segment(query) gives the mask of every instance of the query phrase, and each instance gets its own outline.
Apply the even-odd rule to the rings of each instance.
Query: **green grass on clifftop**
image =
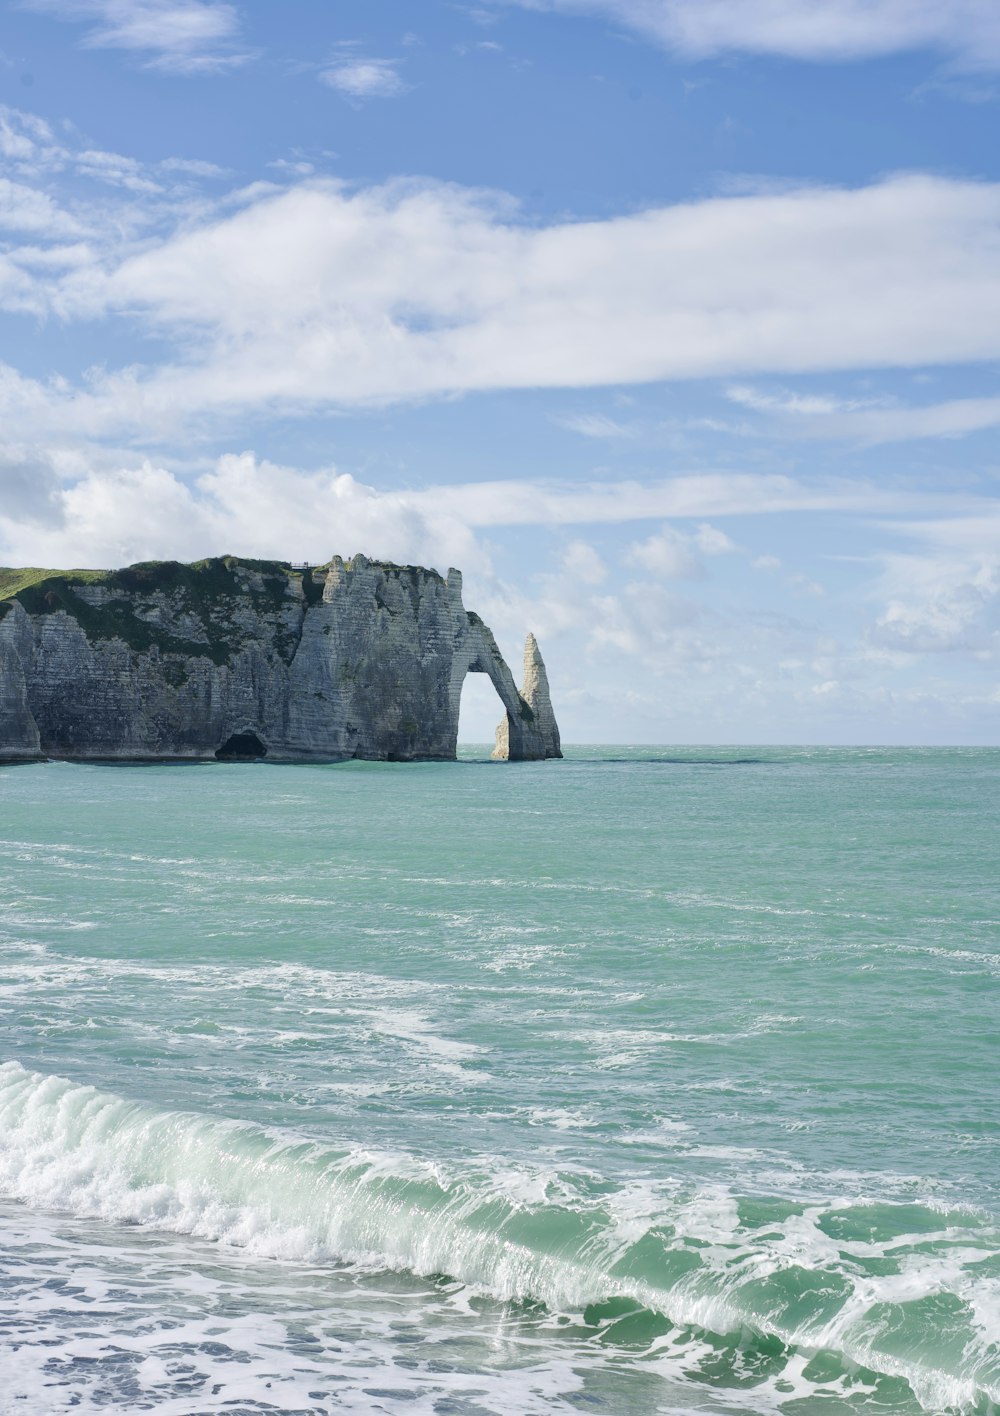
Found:
[[[228,662],[240,645],[231,628],[228,611],[239,601],[250,598],[260,613],[276,612],[285,604],[290,582],[302,576],[287,563],[225,556],[184,564],[174,561],[142,562],[119,570],[53,570],[37,568],[0,569],[0,603],[16,599],[34,617],[63,611],[78,622],[90,641],[118,639],[141,653],[155,646],[165,653],[211,658],[217,664]],[[136,613],[136,604],[159,593],[169,596],[183,610],[194,614],[204,627],[208,643],[180,638]],[[104,605],[90,605],[75,592],[82,586],[101,586],[109,592]],[[239,570],[255,572],[260,578],[256,585],[248,585]]]
[[[107,577],[110,572],[90,570],[57,570],[37,568],[22,568],[16,569],[0,567],[0,601],[9,600],[17,597],[19,592],[51,577],[62,577],[77,583],[88,583],[99,582]]]
[[[116,570],[19,568],[0,568],[0,621],[16,599],[31,616],[43,616],[62,611],[77,621],[90,642],[118,639],[140,654],[156,646],[164,654],[185,657],[207,657],[217,664],[229,662],[242,645],[244,636],[235,626],[233,612],[240,602],[250,601],[259,616],[274,616],[288,607],[291,585],[299,583],[307,607],[316,604],[323,595],[323,580],[314,580],[311,570],[284,562],[221,556],[186,564],[174,561],[147,561]],[[143,608],[157,595],[166,597],[170,608],[193,616],[204,629],[207,642],[182,638],[152,621]],[[294,655],[299,633],[289,629],[286,615],[275,622],[274,649],[287,662]],[[383,573],[416,582],[422,577],[442,578],[436,572],[415,566],[399,566],[386,562],[366,562]],[[76,591],[83,586],[101,587],[107,592],[101,605],[88,604]],[[410,583],[411,594],[417,598],[417,583]]]

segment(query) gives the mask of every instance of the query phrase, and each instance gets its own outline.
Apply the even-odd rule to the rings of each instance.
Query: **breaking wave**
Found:
[[[11,1063],[0,1066],[0,1193],[33,1206],[220,1241],[265,1257],[444,1276],[503,1301],[534,1302],[628,1334],[628,1340],[653,1343],[668,1325],[737,1338],[744,1363],[748,1346],[838,1365],[904,1383],[926,1410],[989,1410],[1000,1398],[1000,1362],[995,1341],[1000,1304],[996,1231],[982,1214],[869,1201],[807,1206],[772,1197],[740,1198],[720,1189],[691,1192],[648,1186],[581,1185],[527,1177],[499,1164],[445,1169],[400,1153],[341,1148],[237,1120],[152,1107]]]

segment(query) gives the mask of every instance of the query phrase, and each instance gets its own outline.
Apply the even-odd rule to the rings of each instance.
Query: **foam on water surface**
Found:
[[[995,865],[1000,753],[739,751],[731,773],[684,754],[617,751],[550,765],[323,769],[22,768],[0,774],[0,1013],[7,1064],[0,1067],[0,1357],[10,1409],[192,1412],[729,1412],[819,1416],[840,1408],[891,1416],[991,1411],[1000,1387],[1000,1261],[993,996],[1000,910]]]

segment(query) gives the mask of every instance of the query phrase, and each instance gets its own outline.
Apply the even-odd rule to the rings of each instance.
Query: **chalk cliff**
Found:
[[[520,693],[521,701],[530,711],[534,731],[545,746],[545,757],[561,757],[560,737],[552,706],[546,670],[535,636],[529,632],[526,640],[523,663],[523,683]],[[506,714],[496,729],[496,744],[492,755],[495,759],[508,760],[517,758],[519,745],[516,736],[512,736],[510,715]]]
[[[469,671],[489,674],[506,713],[503,757],[523,761],[562,756],[540,654],[520,693],[488,627],[462,604],[462,575],[371,561],[361,555],[312,568],[226,557],[187,565],[160,561],[111,572],[0,571],[0,761],[45,757],[100,760],[166,760],[264,757],[272,761],[454,759],[462,684]]]

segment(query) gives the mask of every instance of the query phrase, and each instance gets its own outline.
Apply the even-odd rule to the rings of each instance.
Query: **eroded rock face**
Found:
[[[467,672],[488,673],[506,711],[510,759],[560,755],[546,684],[541,711],[519,694],[490,630],[462,604],[462,575],[356,558],[310,569],[226,557],[189,566],[162,562],[109,573],[51,573],[0,601],[0,760],[52,757],[99,760],[266,758],[270,761],[454,759],[462,685]]]
[[[516,723],[509,711],[498,726],[496,732],[496,743],[492,756],[500,760],[533,760],[562,757],[559,732],[552,707],[546,670],[535,636],[529,632],[525,645],[523,665],[523,685],[520,692],[521,708]]]
[[[38,758],[40,751],[39,731],[29,706],[24,664],[31,659],[33,650],[31,627],[27,616],[16,601],[0,619],[0,756],[15,760]]]

